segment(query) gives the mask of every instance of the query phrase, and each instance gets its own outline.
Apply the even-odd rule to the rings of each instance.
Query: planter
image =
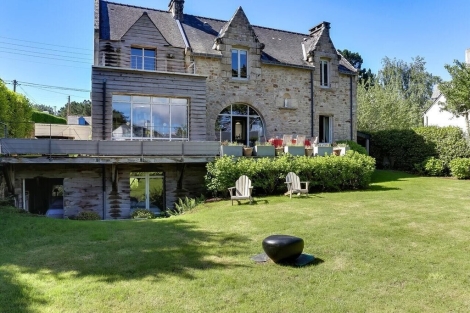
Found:
[[[284,152],[296,156],[304,156],[305,154],[305,147],[303,146],[285,146],[284,148]]]
[[[251,147],[244,147],[243,150],[243,156],[252,156],[253,150],[253,148]]]
[[[341,149],[337,148],[335,148],[334,147],[333,152],[335,156],[340,156],[341,154]]]
[[[329,155],[333,154],[333,147],[319,146],[315,146],[314,149],[314,155],[317,156],[322,156]]]
[[[258,156],[262,157],[269,156],[275,156],[275,147],[271,145],[267,145],[263,146],[256,146],[254,147],[255,155]]]
[[[233,156],[242,156],[243,154],[243,146],[226,146],[222,145],[220,149],[220,155],[222,156],[226,155]]]
[[[313,148],[305,148],[305,156],[312,156],[313,152]]]
[[[337,147],[337,149],[341,149],[340,155],[342,156],[345,155],[348,150],[350,150],[350,147],[348,146],[344,146],[346,147]]]

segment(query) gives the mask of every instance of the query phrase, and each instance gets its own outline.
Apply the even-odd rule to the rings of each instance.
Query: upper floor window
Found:
[[[133,69],[152,70],[156,70],[156,54],[154,49],[135,48],[131,48],[131,68]]]
[[[239,78],[246,79],[247,77],[247,50],[232,49],[232,77],[235,78]]]
[[[327,60],[322,60],[324,59],[320,60],[320,85],[323,87],[328,87],[330,86],[329,67],[329,61]]]

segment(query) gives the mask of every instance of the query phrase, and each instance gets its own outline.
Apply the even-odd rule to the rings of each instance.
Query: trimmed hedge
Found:
[[[43,113],[38,111],[33,111],[32,116],[32,121],[36,123],[56,124],[67,124],[67,120],[63,118],[52,115],[47,113]]]
[[[294,172],[299,175],[301,180],[310,182],[309,186],[311,190],[330,191],[335,191],[357,189],[362,189],[368,187],[375,168],[375,159],[351,150],[343,157],[332,156],[318,157],[294,156],[287,154],[274,158],[242,158],[234,159],[233,157],[225,156],[207,164],[206,185],[207,189],[215,194],[221,193],[228,196],[228,188],[233,186],[236,180],[242,175],[247,175],[252,181],[255,193],[270,194],[279,194],[286,191],[285,178],[288,172]]]
[[[439,175],[445,175],[449,173],[449,168],[451,160],[461,157],[470,157],[470,151],[461,129],[457,127],[446,127],[428,126],[405,130],[389,130],[376,132],[371,134],[371,140],[370,155],[376,158],[378,168],[386,168],[414,172],[419,172],[429,175],[437,175],[439,165],[437,162],[430,164],[427,162],[434,162],[432,158],[442,161],[444,168]]]

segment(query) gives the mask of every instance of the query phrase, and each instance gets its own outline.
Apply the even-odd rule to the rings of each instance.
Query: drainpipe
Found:
[[[350,133],[351,139],[349,140],[353,141],[354,136],[353,135],[353,100],[352,79],[352,75],[350,75]]]
[[[106,79],[103,80],[102,95],[102,139],[105,140],[106,140],[105,130],[106,128],[105,124],[106,120],[105,116],[106,110]]]
[[[103,194],[102,198],[102,219],[105,220],[106,218],[105,210],[106,202],[106,179],[105,170],[105,166],[106,165],[102,164],[102,190]]]
[[[313,139],[314,135],[314,71],[313,69],[310,73],[310,77],[311,79],[310,84],[310,88],[311,106],[311,136]]]

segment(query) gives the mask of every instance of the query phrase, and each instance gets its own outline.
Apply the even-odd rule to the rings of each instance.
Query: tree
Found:
[[[42,104],[33,104],[32,106],[34,110],[36,110],[40,112],[44,112],[45,111],[49,112],[49,114],[55,114],[54,109],[53,107]]]
[[[372,85],[364,81],[358,84],[358,129],[365,131],[373,131],[391,129],[405,129],[422,125],[422,113],[430,104],[433,86],[440,81],[440,78],[434,76],[426,71],[424,59],[418,56],[410,63],[386,57],[382,60],[383,67],[378,73]]]
[[[91,116],[91,101],[89,100],[85,100],[81,102],[72,101],[70,104],[71,105],[65,104],[64,107],[60,108],[57,115],[66,118],[68,114],[69,115]]]
[[[467,133],[469,133],[469,122],[470,100],[470,65],[454,59],[454,65],[447,64],[444,66],[451,76],[451,81],[440,83],[439,89],[446,99],[446,102],[442,103],[444,109],[452,113],[457,116],[464,116],[466,123]]]
[[[0,118],[1,126],[7,127],[9,137],[18,138],[26,138],[31,136],[34,126],[34,125],[31,121],[32,111],[32,107],[28,99],[22,95],[15,92],[11,91],[5,86],[4,82],[0,78]],[[3,132],[1,132],[1,136],[3,136]]]
[[[361,84],[363,83],[368,87],[369,85],[373,85],[373,82],[375,78],[373,73],[371,72],[370,68],[367,70],[362,68],[363,61],[362,57],[359,53],[350,51],[347,49],[339,50],[339,52],[344,56],[342,57],[346,58],[351,65],[358,70],[359,83]]]

